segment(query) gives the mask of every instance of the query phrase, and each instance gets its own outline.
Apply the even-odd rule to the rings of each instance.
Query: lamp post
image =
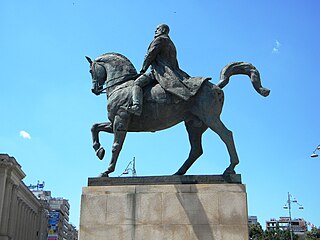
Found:
[[[132,174],[132,178],[133,177],[137,176],[135,166],[135,157],[133,157],[133,160],[129,162],[129,163],[122,174],[118,177],[122,177],[120,176],[129,174],[129,172],[130,170]]]
[[[318,154],[315,152],[320,151],[320,143],[315,149],[311,155],[312,158],[314,158],[318,157]]]
[[[286,209],[288,209],[289,215],[289,227],[290,235],[290,239],[293,240],[293,235],[292,226],[291,221],[292,223],[291,212],[291,203],[294,203],[298,205],[300,210],[304,209],[302,205],[298,203],[296,199],[294,197],[292,201],[292,196],[288,191],[288,198],[286,203],[283,208]]]

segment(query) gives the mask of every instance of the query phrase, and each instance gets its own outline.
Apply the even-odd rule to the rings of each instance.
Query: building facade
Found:
[[[48,212],[39,201],[22,181],[22,179],[27,175],[21,170],[21,166],[17,162],[15,158],[5,154],[0,154],[0,240],[47,240],[47,232]]]
[[[301,236],[305,235],[308,229],[307,227],[307,223],[304,219],[300,218],[295,219],[291,219],[288,217],[280,217],[279,219],[275,219],[273,218],[268,221],[266,221],[266,229],[269,230],[274,230],[279,229],[284,230],[288,230],[291,223],[291,228],[293,233]]]
[[[78,230],[75,228],[77,227],[71,224],[70,225],[69,223],[68,228],[67,240],[78,240]]]
[[[257,216],[248,216],[248,224],[250,225],[257,224],[258,223],[258,219]]]
[[[33,194],[39,199],[49,212],[48,227],[48,240],[78,240],[78,232],[75,226],[69,223],[69,217],[70,205],[67,199],[60,197],[51,197],[51,191],[37,190],[32,190]]]

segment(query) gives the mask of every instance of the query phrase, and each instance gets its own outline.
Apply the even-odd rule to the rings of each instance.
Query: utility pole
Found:
[[[291,205],[291,203],[297,203],[295,204],[299,205],[299,209],[303,210],[303,206],[297,202],[298,201],[294,198],[292,201],[292,196],[288,191],[288,197],[286,205],[285,204],[284,209],[288,209],[289,215],[289,227],[290,235],[290,239],[293,240],[293,237],[292,222]]]

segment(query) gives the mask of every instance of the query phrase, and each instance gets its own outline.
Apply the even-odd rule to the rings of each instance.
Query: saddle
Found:
[[[144,94],[143,98],[144,104],[147,103],[172,104],[176,104],[184,100],[177,96],[172,93],[170,93],[162,88],[159,83],[155,82],[156,83],[146,86],[143,90]],[[116,105],[119,107],[126,107],[132,105],[132,91],[131,93],[132,82],[125,82],[114,89],[108,96],[108,101],[107,108],[109,113],[113,112],[115,113],[118,108],[114,106]],[[183,84],[189,88],[192,96],[196,94],[204,82],[212,78],[196,77],[191,77],[191,78],[184,80]]]
[[[158,103],[165,103],[169,104],[173,103],[177,103],[184,100],[177,96],[172,93],[170,93],[162,88],[159,83],[155,83],[147,86],[143,89],[144,95],[143,99],[147,102]],[[183,83],[190,91],[192,96],[194,96],[198,91],[203,83],[204,82],[211,79],[212,78],[196,77],[191,77],[191,78],[184,80]]]

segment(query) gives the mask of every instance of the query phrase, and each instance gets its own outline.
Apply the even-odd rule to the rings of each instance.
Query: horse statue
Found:
[[[107,53],[97,57],[93,62],[88,56],[86,58],[90,64],[90,71],[92,78],[92,92],[97,95],[102,93],[106,93],[108,102],[107,107],[109,122],[96,123],[91,128],[94,149],[98,158],[102,160],[105,154],[105,150],[101,145],[99,141],[99,132],[105,132],[112,133],[114,137],[111,160],[108,169],[99,175],[102,177],[108,177],[110,173],[114,172],[118,158],[124,142],[127,132],[154,132],[169,128],[183,121],[184,121],[189,137],[191,148],[188,158],[174,175],[184,175],[191,166],[203,153],[202,144],[202,135],[208,128],[217,133],[226,146],[230,157],[230,164],[223,173],[224,176],[230,176],[230,174],[235,174],[235,167],[239,161],[233,138],[232,132],[226,128],[220,118],[224,101],[224,95],[222,88],[228,83],[231,76],[238,74],[244,74],[249,76],[255,90],[261,95],[265,97],[269,95],[270,90],[262,87],[258,70],[252,64],[244,62],[236,62],[228,64],[221,71],[220,80],[216,86],[207,80],[193,83],[198,90],[188,101],[183,100],[164,90],[158,83],[144,88],[143,107],[142,115],[138,116],[131,114],[124,109],[132,103],[132,90],[133,82],[139,75],[130,60],[118,53]]]

